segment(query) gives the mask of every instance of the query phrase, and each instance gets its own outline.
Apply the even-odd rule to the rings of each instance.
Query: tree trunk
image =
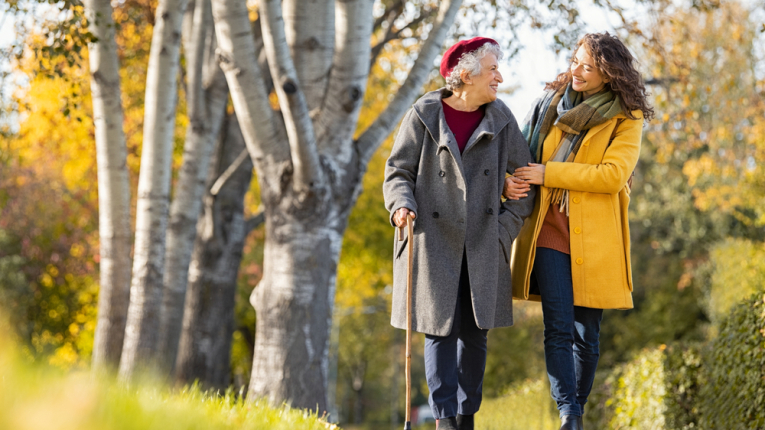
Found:
[[[146,84],[145,109],[141,163],[138,191],[135,246],[129,309],[119,373],[121,380],[130,379],[139,366],[152,366],[156,357],[164,267],[165,241],[168,214],[173,138],[176,117],[177,79],[179,60],[181,25],[186,4],[186,0],[160,0],[156,13]]]
[[[276,208],[267,209],[263,278],[253,292],[250,300],[257,313],[255,348],[249,394],[250,398],[266,397],[275,404],[285,401],[296,407],[326,412],[326,388],[328,365],[327,353],[335,288],[336,271],[347,214],[338,213],[335,205],[328,205],[333,210],[323,213],[315,213],[308,219],[297,219],[281,212]]]
[[[122,349],[129,299],[131,256],[130,195],[129,179],[126,163],[127,154],[126,141],[124,133],[118,58],[111,4],[109,0],[86,0],[85,5],[90,31],[98,38],[98,42],[89,45],[89,52],[92,96],[98,172],[100,258],[100,287],[97,322],[93,350],[93,367],[109,366],[117,368]]]
[[[282,116],[273,114],[263,83],[262,69],[258,64],[244,2],[233,0],[212,0],[219,54],[245,140],[257,172],[266,218],[266,234],[263,278],[250,297],[258,317],[249,399],[264,397],[277,406],[285,401],[296,407],[326,411],[327,355],[337,266],[343,235],[350,211],[360,190],[361,179],[369,158],[416,98],[460,5],[460,0],[444,0],[410,76],[385,112],[357,142],[353,139],[368,77],[373,14],[371,0],[335,1],[335,48],[322,104],[309,112],[310,102],[320,90],[312,87],[324,81],[301,83],[309,74],[298,72],[291,53],[297,56],[300,50],[288,44],[320,38],[328,31],[318,18],[292,13],[292,1],[286,2],[287,16],[282,15],[282,3],[277,0],[263,0],[258,4],[264,45]],[[292,33],[284,26],[301,31]]]
[[[238,274],[245,238],[255,223],[244,220],[244,197],[249,188],[252,175],[252,162],[246,157],[239,157],[246,147],[235,117],[230,116],[226,128],[222,131],[215,160],[210,170],[208,189],[231,167],[235,167],[234,171],[216,191],[215,195],[208,193],[205,197],[203,213],[197,224],[197,234],[192,262],[189,271],[189,285],[186,297],[182,333],[176,368],[176,378],[183,383],[199,380],[205,388],[225,389],[230,383],[230,356],[232,337],[234,329],[234,308]]]
[[[184,42],[187,64],[187,110],[189,118],[182,164],[176,185],[174,198],[171,206],[165,258],[166,262],[158,342],[158,358],[161,368],[171,375],[175,363],[181,331],[188,273],[196,232],[196,225],[204,192],[210,157],[223,120],[228,97],[228,91],[225,78],[212,54],[205,56],[205,48],[214,53],[214,36],[210,0],[197,0],[193,8],[189,7],[186,13],[184,28]]]

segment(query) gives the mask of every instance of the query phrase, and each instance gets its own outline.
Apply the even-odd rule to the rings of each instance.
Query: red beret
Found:
[[[500,45],[494,40],[490,38],[480,37],[476,37],[471,39],[459,41],[447,50],[443,55],[440,66],[440,74],[445,78],[450,74],[461,58],[463,54],[477,50],[486,43],[492,43],[498,46]]]

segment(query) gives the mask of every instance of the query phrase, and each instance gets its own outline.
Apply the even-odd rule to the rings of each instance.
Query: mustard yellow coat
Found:
[[[570,189],[569,231],[570,236],[571,266],[575,306],[605,309],[629,309],[633,307],[629,225],[628,221],[629,189],[627,182],[637,163],[640,149],[643,122],[641,112],[636,110],[632,115],[639,119],[631,120],[621,114],[604,123],[589,129],[573,162],[548,162],[562,136],[561,129],[553,126],[543,144],[542,163],[546,165],[544,185],[539,187],[534,212],[526,220],[513,246],[511,267],[513,298],[540,301],[540,296],[529,293],[530,279],[536,253],[537,239],[549,206],[550,188]]]

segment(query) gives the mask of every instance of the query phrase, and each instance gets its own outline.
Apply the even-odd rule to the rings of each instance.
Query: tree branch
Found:
[[[407,78],[390,103],[372,124],[362,134],[356,143],[360,154],[362,166],[366,164],[377,148],[392,131],[407,109],[411,106],[425,81],[429,72],[432,68],[433,60],[439,52],[442,44],[462,2],[461,0],[446,0],[441,3],[438,14],[429,35],[420,52],[418,57]]]
[[[388,7],[382,15],[376,19],[373,25],[372,29],[373,33],[377,32],[381,28],[383,23],[387,21],[389,22],[389,28],[392,27],[392,21],[396,19],[403,11],[405,2],[405,0],[398,0],[397,2]]]
[[[318,109],[325,97],[334,49],[334,0],[285,0],[283,3],[285,32],[287,41],[294,64],[298,64],[297,75],[309,110]]]
[[[264,0],[259,3],[259,10],[262,16],[261,23],[264,45],[271,73],[285,122],[293,165],[293,190],[299,193],[303,193],[321,185],[323,181],[314,132],[306,101],[300,85],[286,39],[281,6],[281,0]]]
[[[336,47],[330,79],[321,115],[317,120],[317,134],[322,152],[328,152],[334,155],[342,154],[349,159],[350,152],[347,143],[352,138],[355,131],[356,121],[364,96],[369,70],[370,42],[372,26],[371,14],[373,2],[366,0],[350,0],[336,3]]]
[[[245,1],[235,0],[212,0],[214,20],[218,46],[216,51],[219,62],[226,76],[236,114],[250,155],[254,163],[266,158],[277,162],[290,160],[289,146],[285,144],[283,136],[275,124],[273,112],[270,106],[257,56],[257,51]]]
[[[247,159],[248,153],[247,149],[244,149],[237,157],[232,164],[228,166],[226,170],[218,177],[210,189],[210,194],[215,197],[220,191],[225,184],[233,175],[236,171],[243,163]]]
[[[252,231],[257,228],[264,223],[265,219],[265,215],[264,211],[260,211],[259,213],[245,220],[245,235],[249,234]]]
[[[430,10],[422,11],[420,15],[404,26],[396,30],[393,29],[392,21],[387,30],[384,38],[373,47],[371,51],[370,68],[375,64],[377,58],[386,44],[395,39],[400,38],[401,33],[406,29],[414,27],[418,25],[422,22],[427,19],[435,13],[437,9],[428,9]]]

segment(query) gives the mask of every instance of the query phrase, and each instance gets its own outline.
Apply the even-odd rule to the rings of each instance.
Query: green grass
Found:
[[[557,429],[560,424],[558,413],[550,396],[550,390],[545,378],[537,380],[529,380],[516,385],[505,391],[504,395],[491,399],[484,398],[479,411],[475,416],[475,430],[544,430]],[[427,424],[415,428],[414,430],[435,430],[435,424]]]
[[[476,430],[547,430],[559,427],[560,423],[555,405],[550,396],[549,386],[544,379],[527,381],[508,390],[505,395],[494,399],[487,399],[483,401],[480,411],[476,415]]]
[[[172,390],[146,380],[127,387],[120,385],[110,376],[96,376],[87,372],[69,373],[35,364],[17,354],[11,342],[3,337],[0,343],[0,429],[29,430],[152,430],[200,429],[209,430],[247,429],[270,430],[324,430],[338,428],[321,421],[315,414],[287,408],[272,408],[262,401],[246,402],[231,394],[223,395],[205,393],[194,387]]]

